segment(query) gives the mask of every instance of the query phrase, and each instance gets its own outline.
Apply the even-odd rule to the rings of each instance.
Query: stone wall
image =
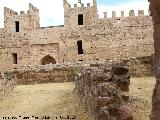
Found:
[[[90,65],[93,67],[84,68],[76,77],[76,89],[80,97],[83,104],[85,104],[87,110],[91,115],[91,117],[95,120],[133,120],[133,117],[132,112],[128,105],[128,101],[129,97],[127,92],[129,91],[130,78],[127,73],[128,73],[128,69],[124,66],[121,66],[117,64],[107,64],[102,66],[96,65]]]
[[[145,57],[132,58],[125,60],[122,61],[128,66],[130,76],[133,77],[138,77],[149,76],[153,76],[155,74],[153,68],[154,70],[153,61],[153,56],[143,56]]]
[[[37,25],[39,20],[38,9],[30,4],[29,13],[19,15],[12,10],[6,8],[5,13],[5,17],[6,21],[4,29],[0,29],[0,57],[3,59],[0,59],[0,71],[4,71],[12,69],[24,65],[40,65],[43,58],[48,55],[54,58],[56,62],[61,64],[66,62],[70,62],[74,63],[80,61],[88,62],[105,60],[106,59],[124,59],[136,57],[150,56],[154,53],[153,40],[153,27],[151,17],[147,15],[142,15],[136,16],[132,15],[134,11],[131,11],[130,16],[126,17],[122,16],[120,17],[106,18],[99,18],[97,12],[96,1],[94,1],[94,5],[88,4],[84,8],[83,3],[81,7],[70,7],[69,3],[65,0],[64,1],[64,25],[59,26],[41,27]],[[27,29],[20,29],[20,32],[15,32],[15,23],[14,25],[15,20],[25,24],[19,25],[22,27],[27,26]],[[84,25],[78,25],[77,14],[84,14]],[[77,41],[81,40],[82,44],[83,54],[78,54],[78,48]],[[13,64],[12,53],[17,53],[18,64]],[[14,15],[10,15],[13,11]]]
[[[76,73],[78,69],[79,68],[73,67],[57,67],[57,65],[44,65],[39,66],[24,66],[19,69],[20,70],[16,70],[10,71],[8,73],[10,77],[11,75],[11,79],[15,81],[17,85],[24,84],[24,85],[31,84],[35,84],[48,83],[69,82],[74,81],[74,76]]]

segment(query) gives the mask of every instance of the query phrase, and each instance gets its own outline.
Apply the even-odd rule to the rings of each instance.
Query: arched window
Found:
[[[46,55],[46,56],[42,58],[41,63],[42,65],[51,64],[49,63],[53,64],[56,64],[56,60],[52,57],[48,55]]]

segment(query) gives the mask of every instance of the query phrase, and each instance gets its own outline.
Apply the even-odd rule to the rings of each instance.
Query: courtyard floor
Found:
[[[48,117],[53,120],[60,120],[68,117],[72,118],[76,117],[76,120],[90,120],[83,106],[78,103],[80,103],[78,97],[74,91],[75,86],[73,82],[70,82],[66,83],[52,83],[46,84],[28,85],[24,85],[16,86],[11,94],[3,99],[0,103],[0,120],[4,117],[13,117],[18,119],[16,120],[21,120],[25,117],[29,117],[30,119],[31,120],[36,120],[37,116],[39,120],[41,120]],[[151,99],[152,93],[155,83],[155,78],[153,77],[143,77],[139,78],[131,78],[130,93],[130,105],[132,109],[135,119],[133,120],[149,120],[148,116],[149,116],[151,109]]]
[[[35,120],[37,116],[39,120],[41,120],[45,118],[50,117],[51,120],[63,120],[63,118],[67,118],[67,116],[71,118],[77,117],[76,118],[76,120],[89,120],[87,114],[86,114],[83,106],[79,105],[79,100],[77,96],[74,91],[75,86],[74,83],[50,83],[48,84],[27,85],[26,86],[20,85],[21,86],[16,86],[11,94],[3,99],[0,103],[0,120],[2,120],[4,116],[5,117],[15,117],[19,120],[21,120],[25,117],[29,117],[30,119],[28,120]]]
[[[132,109],[135,119],[133,120],[149,120],[149,115],[151,111],[151,99],[154,87],[156,80],[154,77],[143,77],[139,78],[131,78],[130,93],[130,105]]]

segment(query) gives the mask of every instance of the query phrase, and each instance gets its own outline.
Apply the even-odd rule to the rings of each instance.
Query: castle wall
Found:
[[[86,62],[99,61],[104,61],[107,59],[124,59],[140,57],[146,56],[150,56],[154,54],[153,45],[153,31],[152,20],[150,16],[144,16],[143,11],[139,11],[139,16],[134,16],[134,11],[130,11],[129,17],[123,17],[123,11],[122,13],[122,17],[116,17],[116,13],[113,11],[113,18],[107,18],[107,13],[105,13],[105,18],[98,18],[97,10],[96,6],[91,6],[88,3],[86,8],[82,3],[81,7],[77,7],[71,8],[69,4],[65,2],[64,10],[65,8],[65,21],[64,26],[52,26],[44,28],[39,28],[39,17],[38,12],[39,10],[30,4],[28,12],[26,14],[22,11],[20,15],[17,13],[7,8],[5,12],[5,18],[7,18],[4,29],[0,29],[0,57],[2,58],[0,61],[0,71],[5,70],[16,68],[23,65],[37,65],[41,64],[42,59],[47,55],[54,58],[57,63],[74,63],[80,61]],[[84,25],[78,25],[77,17],[79,13],[84,15]],[[20,25],[20,32],[16,32],[10,29],[15,29],[14,22],[17,20],[24,25]],[[77,41],[81,40],[82,44],[83,54],[78,54],[78,48]],[[12,53],[17,53],[18,64],[13,64],[13,57]],[[6,11],[10,10],[10,12]]]
[[[99,23],[95,25],[90,26],[80,27],[76,29],[71,31],[67,30],[65,36],[68,40],[66,49],[68,50],[65,50],[70,52],[66,53],[66,61],[72,61],[72,62],[80,60],[89,61],[94,61],[104,59],[123,59],[132,57],[149,56],[154,53],[153,52],[153,31],[151,17],[147,16],[140,16],[136,17],[129,17],[121,18],[120,23],[117,22],[117,19],[100,19]],[[77,50],[77,40],[82,40],[83,44],[83,46],[84,54],[80,55],[78,55]]]

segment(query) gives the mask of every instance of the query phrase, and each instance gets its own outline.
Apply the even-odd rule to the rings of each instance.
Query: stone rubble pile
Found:
[[[89,67],[85,68],[75,77],[76,81],[76,90],[81,98],[82,104],[85,104],[87,110],[91,115],[91,117],[95,120],[133,120],[133,117],[132,112],[128,104],[129,95],[128,94],[129,91],[130,77],[128,74],[128,71],[127,67],[118,64],[114,64],[110,63],[112,64],[102,65],[93,65],[93,64]]]

